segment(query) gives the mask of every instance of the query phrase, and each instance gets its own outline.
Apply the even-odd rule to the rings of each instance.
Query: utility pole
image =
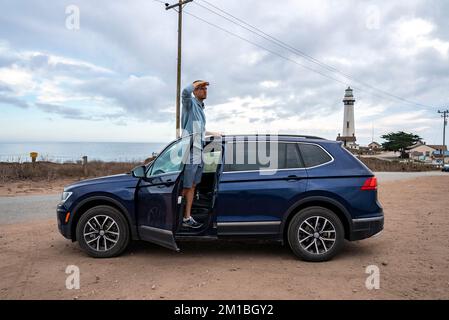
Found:
[[[167,2],[165,5],[167,10],[178,7],[178,40],[177,63],[177,82],[176,103],[176,138],[180,138],[180,102],[181,80],[181,55],[182,33],[182,7],[183,5],[193,1],[194,0],[179,0],[179,2],[175,4],[169,5]]]
[[[443,167],[445,163],[445,151],[444,149],[446,145],[445,140],[446,135],[445,130],[445,129],[447,125],[447,120],[449,112],[449,110],[445,110],[443,111],[439,110],[438,113],[443,115],[442,116],[444,121],[443,124],[443,146],[442,155]]]

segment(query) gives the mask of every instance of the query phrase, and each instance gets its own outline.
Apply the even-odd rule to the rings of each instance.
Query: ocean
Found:
[[[93,160],[127,162],[133,162],[142,161],[156,153],[160,152],[167,143],[138,143],[116,142],[24,142],[4,143],[0,142],[0,162],[26,162],[31,161],[30,152],[38,152],[37,161],[68,162],[74,162],[82,160],[82,156],[87,156],[89,161]]]

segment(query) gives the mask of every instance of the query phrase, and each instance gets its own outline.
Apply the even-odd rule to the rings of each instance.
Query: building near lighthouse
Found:
[[[343,129],[342,134],[339,133],[337,137],[337,141],[342,141],[344,146],[349,149],[358,149],[358,144],[356,144],[355,128],[354,117],[354,106],[355,100],[353,95],[353,91],[349,86],[345,91],[344,99],[343,100],[344,106]]]

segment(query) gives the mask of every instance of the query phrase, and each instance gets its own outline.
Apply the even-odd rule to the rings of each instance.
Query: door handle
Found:
[[[161,188],[172,185],[176,182],[168,178],[168,180],[164,181],[159,181],[156,183],[151,183],[147,185],[142,185],[142,187],[149,187],[154,186],[160,188]]]
[[[296,176],[298,175],[290,175],[285,179],[288,181],[295,181],[300,180],[303,178]]]

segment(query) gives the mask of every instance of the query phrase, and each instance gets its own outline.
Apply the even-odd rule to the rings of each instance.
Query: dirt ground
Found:
[[[11,196],[28,195],[47,194],[62,193],[64,186],[79,180],[81,179],[56,179],[58,180],[44,181],[31,181],[33,180],[25,181],[0,182],[0,196]]]
[[[296,259],[287,247],[271,243],[190,242],[181,244],[181,254],[154,245],[141,242],[133,243],[121,257],[110,259],[92,259],[82,253],[76,244],[65,239],[58,233],[55,219],[24,224],[0,225],[0,299],[449,299],[449,177],[440,176],[382,183],[379,188],[379,198],[384,207],[386,220],[384,233],[379,237],[357,242],[346,243],[342,252],[330,262],[320,263],[307,263]],[[78,265],[81,273],[80,290],[67,290],[65,284],[67,275],[65,271],[68,265]],[[365,268],[370,265],[377,265],[380,270],[380,290],[368,290],[365,286],[366,277]]]

